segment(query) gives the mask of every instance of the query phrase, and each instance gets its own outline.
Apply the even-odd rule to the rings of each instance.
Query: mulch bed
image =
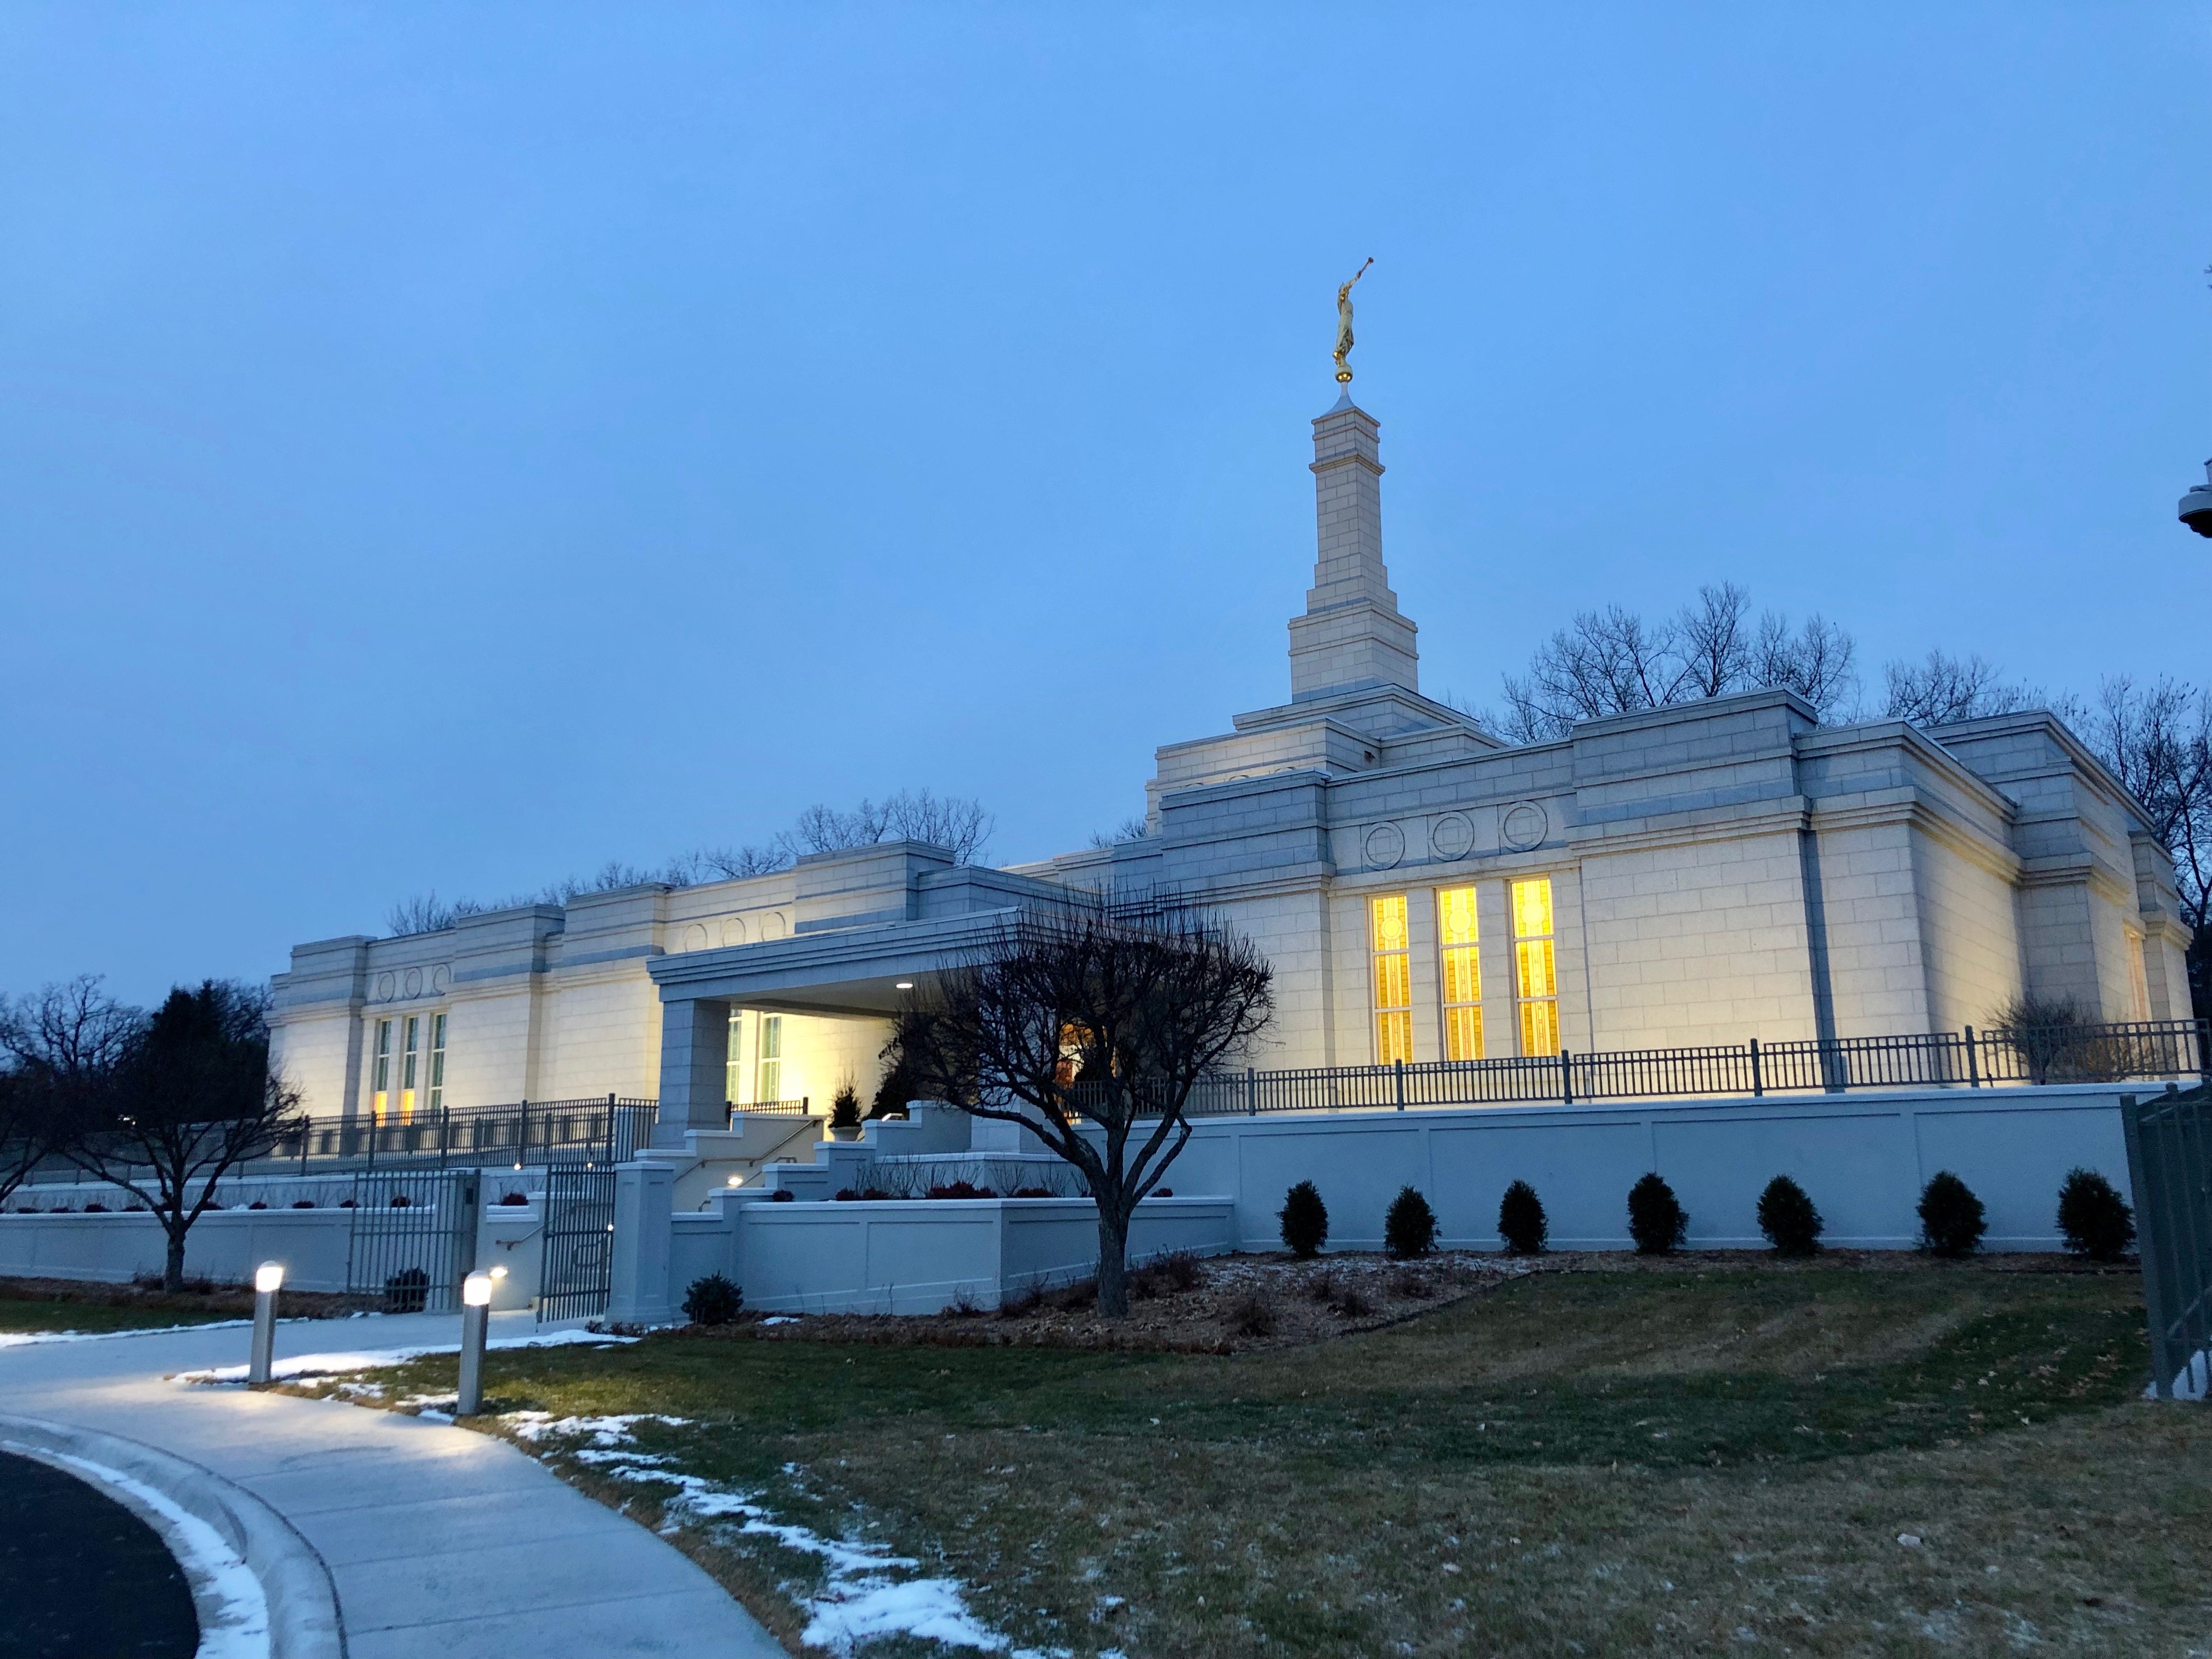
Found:
[[[155,1285],[38,1278],[0,1277],[0,1299],[136,1309],[163,1312],[199,1312],[245,1317],[253,1313],[255,1293],[249,1285],[219,1284],[205,1279],[186,1279],[185,1291],[171,1294]],[[286,1317],[333,1317],[384,1307],[382,1297],[287,1290],[281,1293],[280,1313]]]
[[[1172,1257],[1132,1271],[1132,1311],[1125,1321],[1100,1318],[1091,1283],[1028,1294],[1002,1308],[917,1316],[847,1313],[764,1316],[749,1310],[733,1324],[654,1333],[661,1340],[799,1341],[969,1347],[1012,1346],[1217,1353],[1297,1346],[1386,1327],[1533,1273],[1620,1272],[1794,1271],[1811,1267],[2026,1273],[2134,1273],[2133,1263],[2102,1267],[2065,1255],[1990,1255],[1941,1263],[1918,1252],[1832,1250],[1797,1261],[1760,1249],[1642,1256],[1631,1252],[1549,1252],[1534,1258],[1447,1251],[1403,1262],[1376,1253],[1340,1253],[1303,1261],[1281,1254]]]

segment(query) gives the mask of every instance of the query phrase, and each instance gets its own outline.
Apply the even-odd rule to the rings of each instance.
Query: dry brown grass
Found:
[[[1829,1259],[1781,1268],[1770,1259],[1564,1261],[1364,1334],[1219,1355],[654,1340],[618,1351],[551,1350],[494,1354],[490,1382],[503,1403],[562,1412],[674,1411],[694,1424],[642,1434],[647,1447],[823,1532],[859,1529],[964,1581],[978,1611],[1024,1646],[1137,1656],[1763,1654],[2212,1654],[2212,1422],[2200,1407],[2142,1404],[2141,1305],[2131,1276],[2043,1265]],[[679,1539],[787,1636],[806,1561],[713,1523],[680,1528]],[[434,1387],[450,1360],[409,1367],[397,1387]],[[616,1498],[650,1523],[660,1510],[633,1484]],[[1280,1316],[1327,1304],[1277,1293]],[[931,1651],[893,1642],[870,1655]]]

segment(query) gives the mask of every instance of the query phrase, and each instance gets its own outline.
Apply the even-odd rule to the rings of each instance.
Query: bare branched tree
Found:
[[[151,1209],[167,1234],[164,1288],[182,1289],[188,1231],[216,1201],[217,1183],[239,1164],[267,1154],[307,1127],[298,1093],[270,1064],[266,994],[248,987],[209,980],[192,991],[179,988],[131,1036],[109,1069],[104,1087],[82,1103],[64,1151],[79,1168],[125,1190]]]
[[[1697,603],[1655,624],[1618,606],[1582,613],[1536,650],[1526,676],[1504,678],[1506,714],[1498,724],[1516,742],[1546,742],[1565,735],[1579,720],[1669,706],[1765,686],[1784,686],[1806,697],[1823,719],[1838,711],[1856,695],[1855,647],[1848,634],[1816,616],[1794,631],[1784,617],[1771,611],[1752,624],[1748,593],[1731,582],[1700,588]]]
[[[2084,735],[2117,778],[2145,808],[2154,830],[2173,860],[2183,919],[2195,933],[2187,958],[2193,1006],[2198,1018],[2212,1017],[2212,694],[2166,677],[2141,686],[2127,675],[2106,678],[2094,707],[2083,716]]]
[[[94,1112],[130,1045],[143,1024],[143,1015],[106,996],[98,976],[82,975],[20,999],[0,1002],[0,1049],[8,1062],[0,1074],[0,1201],[4,1201],[37,1165],[64,1144],[71,1128]]]
[[[1090,844],[1093,848],[1108,849],[1127,842],[1146,838],[1150,833],[1149,821],[1145,815],[1138,814],[1126,818],[1109,830],[1093,833]]]
[[[1108,1318],[1127,1314],[1127,1241],[1137,1204],[1155,1188],[1192,1133],[1186,1111],[1190,1091],[1201,1077],[1241,1054],[1273,1018],[1272,969],[1251,944],[1180,912],[1134,924],[1080,908],[1033,915],[1012,927],[975,963],[945,975],[937,997],[904,1011],[885,1053],[927,1097],[946,1100],[980,1117],[1023,1123],[1085,1178],[1098,1212],[1098,1309]]]
[[[744,878],[784,870],[800,854],[853,849],[892,839],[915,840],[951,849],[957,864],[975,863],[995,824],[978,800],[939,796],[925,790],[901,793],[879,803],[864,799],[850,812],[818,804],[804,810],[792,830],[779,834],[769,845],[702,849],[677,855],[658,870],[611,860],[592,875],[553,882],[538,892],[491,902],[465,899],[442,903],[433,891],[396,904],[386,913],[387,927],[394,937],[439,931],[471,915],[534,903],[567,904],[580,896],[659,882],[678,889],[715,880]]]
[[[1893,662],[1886,668],[1885,716],[1924,726],[1944,725],[2011,713],[2035,706],[2040,699],[2029,687],[2003,680],[1997,667],[1975,653],[1962,659],[1933,649],[1923,663]]]

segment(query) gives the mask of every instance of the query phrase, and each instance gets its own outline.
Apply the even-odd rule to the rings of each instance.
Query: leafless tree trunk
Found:
[[[1185,911],[1132,921],[1073,905],[1063,911],[1033,913],[1012,926],[971,965],[946,975],[935,997],[903,1012],[889,1049],[923,1091],[981,1117],[1022,1123],[1083,1176],[1098,1212],[1098,1309],[1108,1318],[1127,1314],[1127,1237],[1138,1204],[1155,1188],[1192,1133],[1185,1108],[1198,1079],[1244,1050],[1273,1018],[1272,969],[1249,944]]]

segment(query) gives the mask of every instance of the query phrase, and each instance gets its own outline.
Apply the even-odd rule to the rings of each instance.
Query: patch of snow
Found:
[[[275,1362],[271,1369],[272,1378],[282,1380],[382,1368],[429,1355],[459,1352],[457,1342],[374,1350],[346,1351],[296,1356]],[[571,1328],[534,1334],[527,1337],[493,1339],[487,1343],[488,1349],[499,1350],[635,1341],[636,1338],[614,1338]],[[196,1384],[243,1384],[248,1368],[242,1364],[173,1373],[171,1380]]]
[[[100,1332],[59,1331],[56,1332],[0,1332],[0,1348],[60,1342],[78,1342],[133,1337],[176,1334],[180,1333],[249,1328],[252,1322],[249,1318],[180,1325]]]
[[[195,1659],[267,1659],[270,1652],[267,1601],[258,1579],[212,1525],[189,1512],[161,1492],[109,1467],[66,1454],[46,1453],[45,1457],[77,1471],[94,1482],[128,1494],[136,1505],[161,1516],[165,1541],[196,1587],[196,1601],[216,1608],[212,1622],[204,1618]]]
[[[964,1602],[966,1587],[956,1578],[910,1577],[921,1564],[870,1542],[825,1538],[804,1526],[776,1520],[754,1493],[734,1492],[698,1476],[671,1468],[669,1456],[632,1449],[635,1424],[647,1420],[682,1426],[688,1419],[647,1413],[556,1419],[544,1412],[518,1412],[502,1418],[517,1437],[533,1444],[591,1438],[592,1445],[569,1449],[568,1454],[616,1479],[673,1488],[664,1534],[686,1521],[734,1522],[739,1534],[764,1537],[822,1562],[826,1580],[822,1589],[802,1602],[809,1621],[802,1634],[802,1643],[848,1656],[860,1643],[902,1633],[956,1648],[1007,1654],[1012,1642],[979,1620]],[[1008,1659],[1048,1659],[1042,1652],[1020,1649]]]

